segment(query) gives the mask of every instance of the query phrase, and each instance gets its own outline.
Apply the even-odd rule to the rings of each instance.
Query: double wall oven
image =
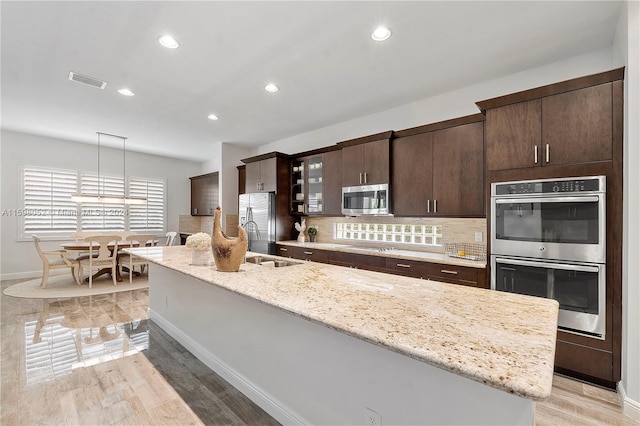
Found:
[[[602,176],[581,177],[493,183],[491,187],[491,247],[492,289],[497,290],[556,299],[560,305],[558,324],[560,329],[600,339],[605,339],[606,317],[606,178]]]

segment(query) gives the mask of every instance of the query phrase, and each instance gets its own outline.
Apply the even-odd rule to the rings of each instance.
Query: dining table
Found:
[[[100,247],[98,243],[90,243],[85,241],[72,241],[63,243],[59,246],[64,249],[70,251],[79,251],[84,252],[90,250],[92,244],[94,248]],[[122,240],[117,242],[118,249],[122,248],[139,246],[139,243],[125,240]],[[111,272],[111,268],[102,268],[93,275],[94,280],[98,277]],[[116,269],[116,281],[121,283],[122,277],[120,273],[119,262],[119,257],[117,254],[116,259],[117,266]],[[116,246],[115,241],[107,245],[112,254]],[[89,255],[84,255],[77,258],[79,260],[88,259]],[[85,278],[85,282],[89,282],[89,277]],[[133,272],[138,275],[140,273]]]

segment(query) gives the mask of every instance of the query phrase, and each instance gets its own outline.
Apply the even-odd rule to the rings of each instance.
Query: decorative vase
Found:
[[[191,256],[191,265],[198,266],[209,266],[211,262],[211,249],[192,249]]]
[[[309,238],[310,242],[315,242],[316,234],[309,234]]]
[[[227,272],[237,272],[244,260],[248,246],[248,237],[245,230],[242,226],[238,225],[238,238],[233,238],[227,237],[222,230],[221,221],[221,208],[217,207],[214,214],[214,219],[211,243],[214,261],[218,271]]]

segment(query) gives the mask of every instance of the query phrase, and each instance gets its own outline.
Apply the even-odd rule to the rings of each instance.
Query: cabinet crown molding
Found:
[[[597,85],[624,79],[624,72],[625,68],[621,67],[613,70],[572,79],[539,87],[485,100],[476,102],[477,107],[485,114],[485,110],[545,97]]]

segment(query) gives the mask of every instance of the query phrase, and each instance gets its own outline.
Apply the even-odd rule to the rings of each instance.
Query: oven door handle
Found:
[[[496,267],[499,264],[506,264],[520,266],[542,267],[547,269],[551,268],[564,270],[586,272],[599,272],[599,268],[596,266],[592,266],[567,264],[563,264],[547,262],[542,262],[521,260],[502,258],[496,258]]]
[[[527,204],[534,203],[546,203],[569,202],[583,202],[588,203],[593,202],[597,202],[600,200],[598,196],[561,196],[557,197],[541,197],[519,198],[498,198],[494,199],[494,204],[512,204],[523,203]]]

